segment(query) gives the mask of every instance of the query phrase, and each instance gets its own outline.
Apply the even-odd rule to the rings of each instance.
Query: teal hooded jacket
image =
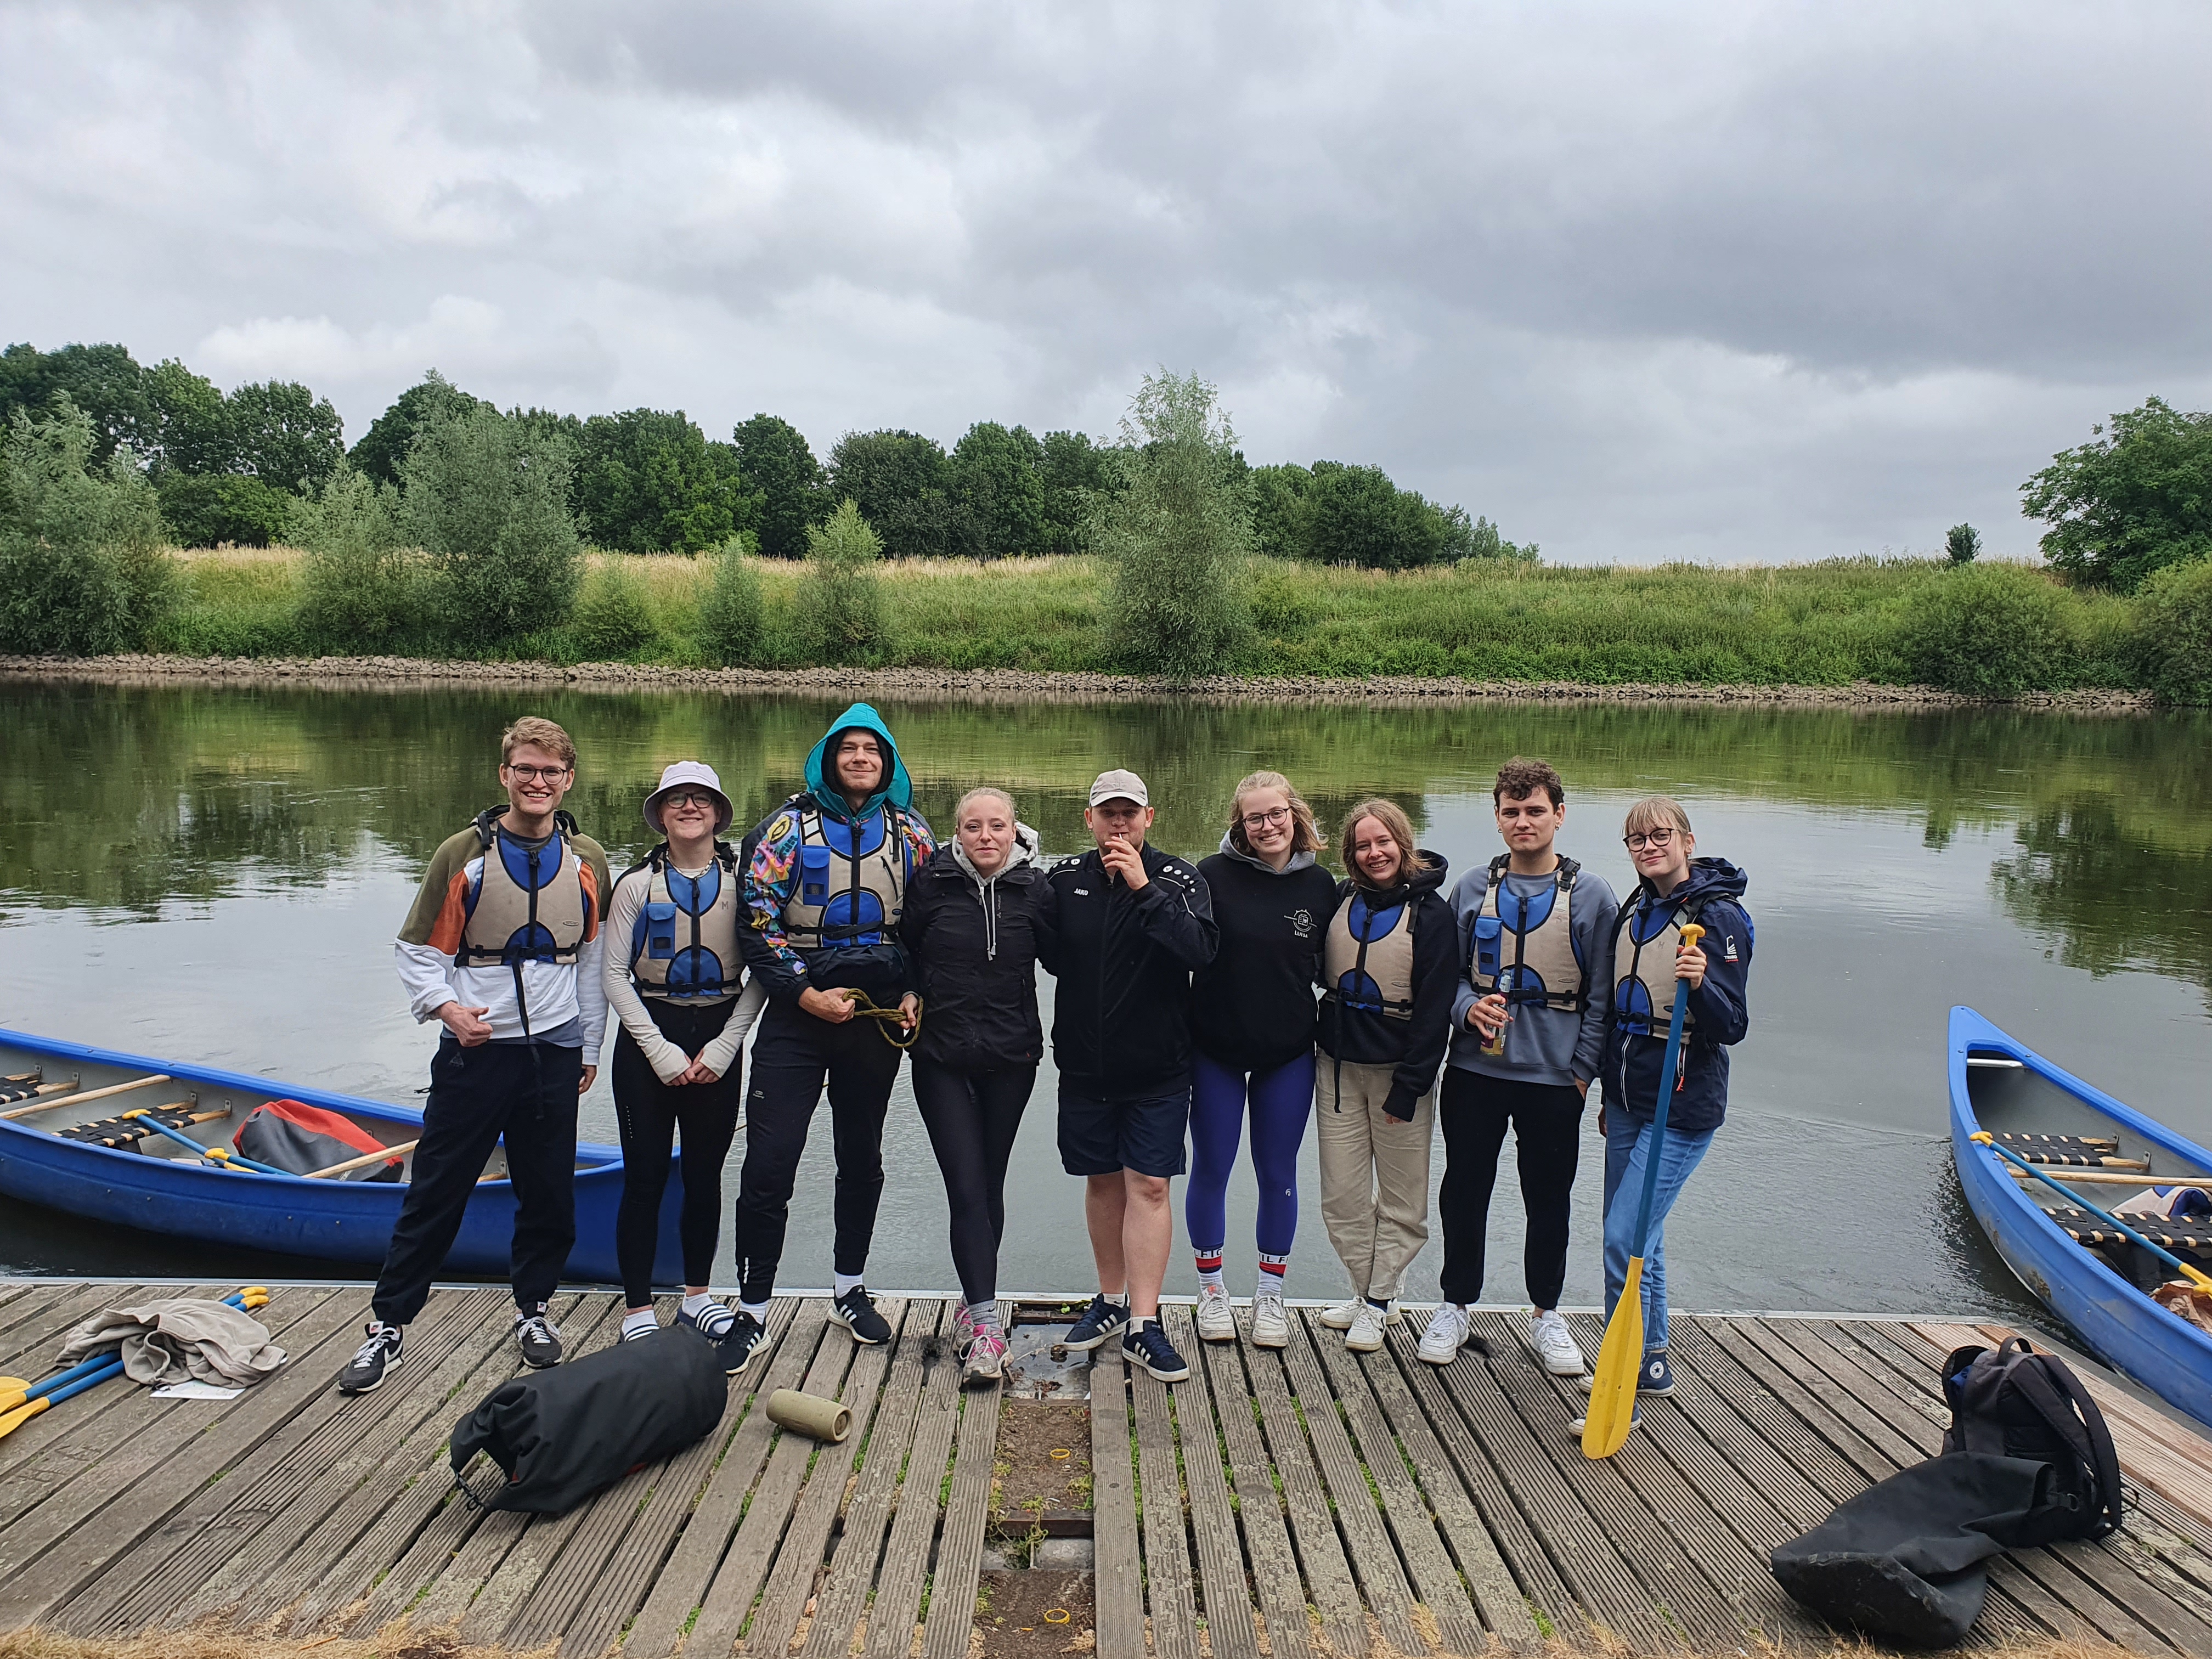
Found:
[[[805,761],[805,793],[781,806],[750,835],[741,889],[748,926],[740,931],[739,945],[748,966],[772,998],[790,1002],[823,977],[824,988],[858,984],[880,1006],[888,1006],[913,986],[902,949],[896,944],[897,916],[886,918],[885,945],[830,951],[803,951],[789,940],[783,915],[797,884],[801,829],[798,808],[815,807],[824,817],[861,828],[879,813],[889,813],[888,830],[903,840],[908,877],[936,850],[930,826],[912,807],[912,781],[894,737],[877,710],[858,702],[833,720]],[[886,784],[854,811],[826,773],[835,743],[841,734],[855,729],[875,734],[889,762]]]

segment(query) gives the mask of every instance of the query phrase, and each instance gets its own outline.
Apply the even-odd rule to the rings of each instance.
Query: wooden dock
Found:
[[[444,1452],[453,1423],[516,1367],[503,1289],[440,1291],[409,1334],[405,1363],[376,1395],[346,1400],[330,1387],[368,1316],[365,1289],[283,1286],[263,1315],[294,1363],[234,1401],[162,1401],[120,1381],[67,1402],[0,1439],[0,1627],[125,1637],[209,1623],[300,1638],[450,1627],[466,1643],[586,1656],[800,1655],[801,1659],[970,1659],[1010,1638],[976,1608],[993,1532],[1000,1394],[960,1389],[947,1300],[886,1300],[893,1344],[859,1349],[817,1299],[779,1299],[766,1346],[708,1439],[558,1518],[483,1512],[456,1495]],[[1675,1316],[1676,1396],[1644,1404],[1642,1425],[1618,1457],[1589,1463],[1565,1428],[1584,1396],[1541,1372],[1503,1313],[1477,1316],[1492,1352],[1436,1370],[1415,1360],[1410,1320],[1377,1355],[1352,1356],[1304,1309],[1285,1352],[1197,1343],[1187,1306],[1169,1309],[1170,1331],[1197,1370],[1172,1389],[1108,1359],[1092,1372],[1088,1456],[1095,1609],[1018,1651],[1093,1652],[1102,1659],[1322,1659],[1376,1651],[1471,1655],[1557,1638],[1655,1652],[1831,1644],[1767,1573],[1765,1553],[1875,1480],[1937,1449],[1944,1417],[1934,1372],[1948,1347],[1996,1333],[1920,1320]],[[2102,1639],[2142,1653],[2212,1654],[2212,1445],[2105,1380],[2093,1380],[2118,1442],[2132,1500],[2126,1529],[2104,1542],[2027,1552],[2000,1562],[1978,1640]],[[219,1294],[228,1288],[0,1282],[0,1370],[39,1376],[77,1318],[146,1295]],[[842,1398],[854,1408],[854,1435],[835,1448],[777,1433],[754,1401],[786,1385]],[[614,1339],[619,1297],[568,1293],[553,1309],[574,1355]],[[1577,1334],[1594,1353],[1600,1330],[1583,1316]]]

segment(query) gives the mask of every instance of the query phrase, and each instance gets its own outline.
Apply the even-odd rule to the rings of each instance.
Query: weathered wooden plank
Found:
[[[1479,1655],[1487,1645],[1487,1638],[1450,1556],[1438,1535],[1435,1516],[1412,1478],[1389,1425],[1385,1420],[1358,1358],[1340,1343],[1322,1342],[1316,1350],[1342,1414],[1380,1499],[1382,1513],[1395,1540],[1413,1590],[1434,1622],[1439,1643],[1447,1654]],[[1522,1607],[1519,1623],[1533,1637],[1534,1626]],[[1382,1365],[1394,1364],[1385,1355]]]
[[[1168,1389],[1138,1365],[1127,1365],[1137,1437],[1138,1489],[1151,1642],[1155,1659],[1198,1659],[1197,1617],[1189,1550],[1185,1528],[1185,1503],[1177,1464]]]
[[[816,1453],[816,1443],[802,1436],[778,1431],[757,1485],[715,1573],[698,1603],[696,1618],[684,1646],[689,1655],[726,1655],[750,1619],[756,1597],[768,1579],[796,1498]],[[803,1392],[843,1400],[860,1416],[859,1386],[868,1382],[865,1374],[848,1387],[848,1373],[865,1350],[852,1342],[841,1326],[827,1328],[802,1386]]]
[[[422,1401],[422,1414],[404,1440],[344,1500],[302,1538],[269,1584],[247,1597],[234,1617],[240,1626],[253,1627],[283,1611],[286,1629],[297,1635],[312,1632],[325,1617],[367,1595],[387,1570],[404,1558],[452,1488],[446,1448],[455,1418],[520,1370],[520,1360],[504,1328],[495,1327],[472,1368],[435,1380]],[[580,1297],[562,1292],[548,1304],[550,1316],[567,1330]]]
[[[221,1433],[192,1437],[195,1455],[168,1457],[69,1533],[79,1544],[48,1549],[29,1566],[0,1574],[0,1630],[48,1620],[71,1598],[100,1583],[106,1566],[134,1548],[214,1479],[248,1455],[320,1394],[329,1382],[324,1367],[356,1340],[347,1328],[367,1310],[367,1291],[347,1291],[325,1301],[309,1316],[295,1362],[233,1401],[201,1403],[218,1407],[215,1411],[179,1417],[179,1423],[220,1421]]]
[[[798,1304],[787,1329],[771,1356],[765,1354],[751,1362],[745,1379],[753,1384],[749,1407],[716,1463],[670,1555],[663,1564],[623,1641],[624,1659],[662,1659],[674,1651],[708,1589],[734,1532],[745,1515],[756,1478],[775,1443],[776,1431],[763,1409],[767,1397],[778,1389],[802,1387],[823,1345],[828,1302],[814,1297]],[[827,1337],[841,1358],[849,1359],[850,1342],[840,1328]],[[771,1306],[771,1322],[786,1302],[781,1299]]]
[[[1284,1504],[1295,1548],[1304,1571],[1310,1598],[1321,1620],[1321,1638],[1333,1654],[1341,1656],[1364,1655],[1370,1644],[1364,1606],[1349,1566],[1321,1477],[1314,1464],[1279,1352],[1250,1348],[1244,1357],[1273,1472],[1280,1476]]]
[[[1400,1373],[1398,1358],[1387,1350],[1355,1360],[1401,1454],[1398,1462],[1413,1484],[1413,1496],[1424,1498],[1485,1627],[1509,1642],[1532,1642],[1539,1638],[1539,1628],[1480,1510],[1441,1447]]]
[[[1201,1362],[1216,1422],[1224,1445],[1253,1583],[1273,1659],[1311,1659],[1307,1605],[1301,1588],[1298,1565],[1258,1425],[1258,1412],[1243,1370],[1241,1343],[1193,1342],[1189,1349]],[[1188,1314],[1170,1326],[1180,1347],[1186,1334],[1195,1338]]]
[[[757,1398],[742,1381],[731,1388],[724,1417],[716,1430],[651,1474],[651,1498],[617,1543],[577,1609],[565,1620],[561,1651],[573,1659],[603,1653],[652,1591],[657,1574],[698,1502],[708,1479]],[[797,1302],[787,1298],[771,1304],[764,1336],[747,1371],[756,1378],[768,1370],[792,1322]]]
[[[995,1382],[985,1389],[969,1391],[963,1404],[952,1473],[923,1634],[924,1659],[967,1659],[975,1632],[975,1616],[984,1535],[989,1505],[1003,1384]]]
[[[1501,1471],[1473,1434],[1445,1390],[1439,1374],[1464,1369],[1472,1385],[1483,1364],[1482,1357],[1467,1350],[1447,1368],[1431,1365],[1417,1359],[1418,1336],[1407,1323],[1388,1331],[1386,1339],[1413,1397],[1512,1575],[1521,1593],[1550,1626],[1545,1633],[1573,1643],[1587,1632],[1589,1615],[1553,1562],[1546,1540],[1539,1536]]]
[[[23,1330],[20,1347],[0,1359],[0,1370],[34,1382],[60,1369],[56,1358],[70,1328],[84,1318],[112,1305],[128,1305],[140,1300],[135,1287],[92,1285],[58,1299],[46,1313]],[[67,1413],[59,1407],[33,1419],[0,1441],[0,1476],[11,1476],[64,1437],[70,1437],[137,1391],[135,1386],[121,1381],[66,1401]],[[162,1287],[179,1296],[206,1294],[208,1286]]]
[[[1094,1352],[1091,1370],[1091,1459],[1093,1482],[1094,1577],[1098,1659],[1142,1659],[1146,1651],[1140,1546],[1133,1468],[1132,1413],[1126,1366],[1113,1344]]]
[[[1185,1486],[1188,1494],[1190,1528],[1196,1552],[1209,1645],[1214,1659],[1260,1659],[1253,1597],[1247,1582],[1235,1511],[1230,1499],[1218,1417],[1200,1367],[1194,1367],[1192,1377],[1171,1391]],[[1162,1322],[1171,1340],[1188,1358],[1200,1358],[1200,1350],[1218,1346],[1199,1342],[1188,1308],[1162,1308]]]
[[[924,1584],[940,1516],[940,1491],[945,1482],[963,1406],[962,1369],[949,1345],[927,1371],[915,1432],[896,1497],[896,1506],[873,1602],[867,1612],[866,1659],[906,1659],[915,1637]]]
[[[1297,1422],[1304,1428],[1331,1499],[1351,1566],[1384,1643],[1399,1652],[1419,1656],[1431,1649],[1413,1616],[1414,1599],[1388,1529],[1350,1440],[1316,1352],[1316,1342],[1342,1342],[1340,1334],[1316,1326],[1310,1331],[1305,1313],[1294,1311],[1291,1319],[1291,1341],[1281,1353]]]
[[[123,1297],[136,1301],[138,1285],[84,1282],[28,1287],[26,1294],[9,1305],[4,1322],[0,1322],[0,1368],[33,1381],[58,1368],[51,1362],[70,1328],[80,1320]],[[196,1287],[178,1287],[179,1293],[191,1293]]]

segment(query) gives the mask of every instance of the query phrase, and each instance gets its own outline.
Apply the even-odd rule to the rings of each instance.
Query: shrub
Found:
[[[1952,569],[1923,590],[1903,633],[1903,653],[1916,680],[1975,696],[2006,697],[2056,684],[2064,670],[2069,643],[2063,592],[2042,572],[2017,564],[1966,565]]]
[[[880,540],[848,497],[824,525],[807,526],[806,568],[799,598],[797,624],[800,642],[812,659],[824,663],[859,662],[887,653],[891,643],[889,611],[877,570],[881,551]]]
[[[658,630],[641,580],[619,556],[602,562],[585,581],[572,618],[572,631],[578,646],[588,659],[621,660],[658,638]]]
[[[2053,526],[2042,538],[2041,548],[2054,567],[2079,582],[2132,592],[2154,571],[2212,554],[2212,412],[2180,412],[2154,396],[2136,410],[2119,413],[2092,429],[2101,440],[2063,453],[2022,486],[2024,511]]]
[[[1981,551],[1982,540],[1978,532],[1969,524],[1962,523],[1953,526],[1947,532],[1945,544],[1948,557],[1954,565],[1962,565],[1972,562]]]
[[[1109,629],[1114,654],[1138,670],[1179,676],[1218,670],[1250,628],[1240,580],[1253,537],[1249,495],[1232,427],[1216,404],[1216,388],[1197,378],[1164,374],[1146,376],[1121,426],[1127,456],[1123,491],[1095,501],[1091,544],[1115,568],[1109,604]]]
[[[171,538],[182,548],[208,548],[225,544],[264,547],[286,540],[295,498],[256,477],[226,473],[201,475],[170,473],[162,477],[157,489],[160,509]]]
[[[380,485],[347,463],[332,474],[317,499],[301,502],[295,514],[294,538],[306,550],[298,622],[301,635],[320,648],[386,650],[424,634],[430,620],[429,577],[420,555],[401,544],[399,497],[390,485]]]
[[[0,650],[30,653],[94,654],[138,647],[173,605],[177,587],[174,565],[162,549],[159,504],[126,447],[88,471],[97,439],[90,417],[64,398],[57,399],[52,416],[34,422],[22,408],[13,412],[0,461]]]
[[[2160,570],[2144,583],[2137,599],[2136,629],[2144,680],[2162,701],[2177,704],[2212,705],[2212,561],[2199,560]]]
[[[503,641],[561,624],[573,606],[580,578],[580,544],[567,498],[574,448],[560,432],[477,405],[440,414],[418,433],[404,464],[405,530],[429,555],[439,580],[438,599],[446,629],[459,641]]]
[[[763,605],[760,576],[748,556],[748,540],[735,537],[717,554],[712,585],[699,608],[698,643],[706,660],[719,665],[750,665],[760,659],[763,631]]]

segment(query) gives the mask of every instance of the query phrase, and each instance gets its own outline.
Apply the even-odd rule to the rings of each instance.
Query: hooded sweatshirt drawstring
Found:
[[[964,848],[956,838],[950,844],[954,860],[976,884],[979,902],[984,915],[987,962],[996,960],[999,928],[998,879],[1010,870],[1030,864],[1034,860],[1038,844],[1036,830],[1017,821],[1013,844],[998,870],[987,875],[976,868]]]

